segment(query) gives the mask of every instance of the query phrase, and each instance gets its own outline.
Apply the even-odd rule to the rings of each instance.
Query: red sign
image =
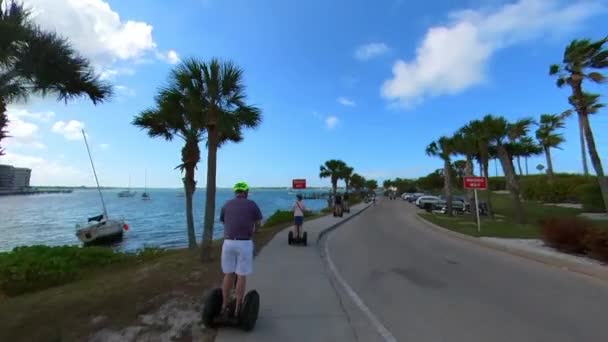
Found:
[[[466,176],[464,178],[464,188],[467,189],[473,189],[486,190],[487,188],[487,179],[486,177]]]
[[[306,179],[293,179],[292,184],[292,188],[295,189],[305,189],[306,187]]]

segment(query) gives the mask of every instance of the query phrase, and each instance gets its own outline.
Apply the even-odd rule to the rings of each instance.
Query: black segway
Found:
[[[298,244],[302,244],[305,246],[307,246],[307,232],[303,232],[300,236],[294,236],[293,231],[290,230],[288,234],[288,243],[289,245]]]
[[[248,292],[243,299],[243,303],[240,309],[238,316],[233,315],[236,308],[236,297],[233,289],[228,306],[230,314],[229,318],[220,316],[223,300],[221,288],[215,288],[206,295],[202,312],[202,321],[205,326],[209,328],[215,328],[221,325],[234,326],[239,327],[245,331],[251,331],[254,327],[258,317],[260,301],[258,292],[255,289]],[[235,285],[236,288],[236,280]]]

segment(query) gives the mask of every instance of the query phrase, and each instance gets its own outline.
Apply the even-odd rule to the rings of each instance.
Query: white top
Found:
[[[301,199],[300,201],[296,201],[293,206],[294,216],[304,216],[303,210],[304,211],[307,209],[303,201]]]

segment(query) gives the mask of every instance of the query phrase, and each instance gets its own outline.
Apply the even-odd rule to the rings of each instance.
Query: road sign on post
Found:
[[[477,224],[477,229],[480,233],[480,224],[479,209],[479,205],[477,193],[477,190],[487,190],[487,177],[465,176],[464,179],[464,189],[472,189],[474,190]]]
[[[306,187],[306,179],[293,179],[292,182],[292,188],[295,189],[305,189]]]
[[[467,189],[486,190],[487,188],[487,179],[486,177],[466,176],[464,178],[464,188]]]

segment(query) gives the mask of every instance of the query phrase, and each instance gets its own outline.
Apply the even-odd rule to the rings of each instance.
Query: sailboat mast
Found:
[[[101,190],[96,172],[91,155],[88,143],[84,129],[81,129],[82,133],[85,143],[89,157],[90,161],[93,171],[96,182],[97,188],[101,199],[104,215],[104,216],[107,220],[107,212],[105,204]]]
[[[147,192],[147,169],[145,169],[145,192]]]

